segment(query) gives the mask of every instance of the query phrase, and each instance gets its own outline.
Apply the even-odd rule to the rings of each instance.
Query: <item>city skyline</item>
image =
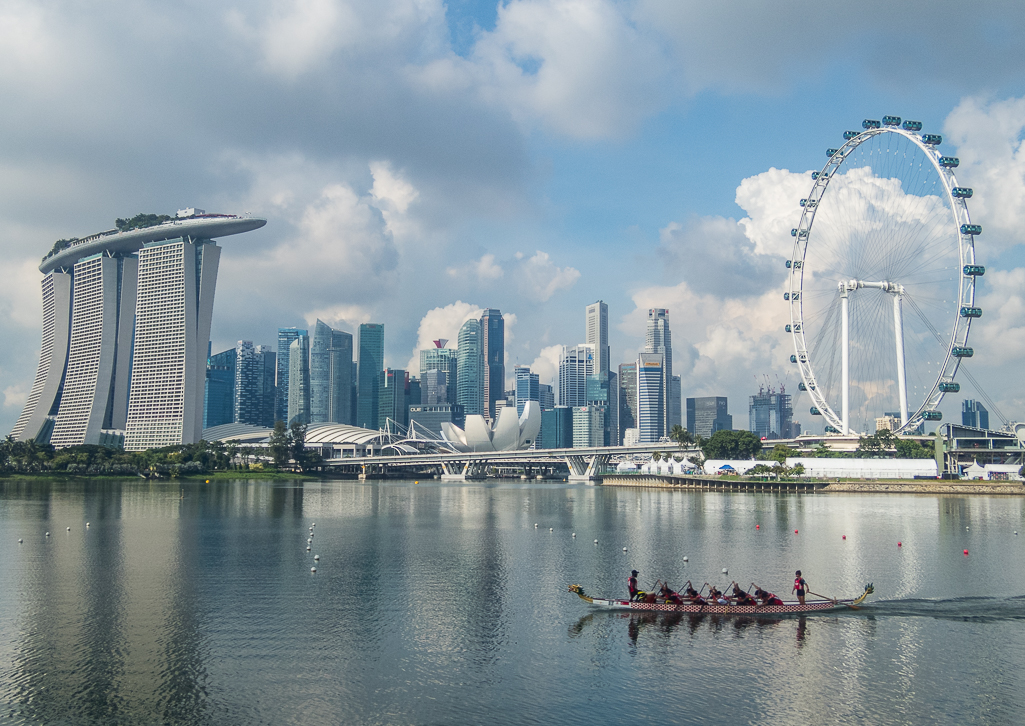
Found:
[[[379,322],[390,331],[384,366],[416,372],[409,360],[433,338],[455,339],[464,316],[490,307],[504,311],[507,383],[515,364],[529,365],[547,385],[557,373],[558,347],[584,341],[579,310],[599,299],[607,304],[611,370],[643,351],[643,316],[653,306],[673,310],[673,375],[680,375],[682,397],[725,395],[738,402],[753,394],[762,375],[780,376],[794,396],[795,415],[807,426],[809,401],[797,393],[783,294],[789,234],[824,153],[864,119],[893,114],[918,120],[959,160],[958,179],[973,189],[972,216],[986,229],[977,246],[987,273],[979,282],[980,319],[972,323],[970,371],[996,403],[990,419],[1024,417],[1025,385],[1015,373],[1025,352],[1025,231],[1019,199],[1025,180],[1020,150],[1025,130],[1025,82],[1016,42],[1025,22],[999,3],[946,4],[923,23],[918,5],[895,3],[885,27],[828,2],[809,15],[797,6],[681,10],[667,3],[542,0],[410,4],[405,0],[274,3],[227,12],[215,5],[162,15],[117,1],[92,11],[60,0],[49,5],[16,4],[5,8],[0,30],[5,103],[0,235],[6,282],[0,296],[0,423],[11,431],[31,392],[41,346],[38,260],[55,241],[107,228],[111,215],[170,212],[190,204],[255,213],[271,221],[242,245],[223,248],[211,333],[215,353],[244,340],[273,342],[277,326],[313,330],[317,320],[354,334],[359,323]],[[831,44],[831,62],[809,73],[797,48],[767,41],[776,32],[817,39],[842,24],[861,40]],[[154,53],[146,28],[159,26],[176,35],[179,54]],[[959,420],[962,399],[984,399],[961,378],[962,390],[942,403],[945,422]],[[950,27],[958,27],[958,48],[949,48]]]

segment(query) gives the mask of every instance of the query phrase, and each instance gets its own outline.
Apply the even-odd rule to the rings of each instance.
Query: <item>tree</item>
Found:
[[[290,454],[292,459],[296,464],[301,472],[307,460],[305,444],[305,440],[307,429],[307,425],[297,420],[292,423],[289,430],[288,438]]]
[[[762,449],[762,443],[758,436],[748,431],[733,431],[721,430],[714,433],[702,446],[702,452],[707,459],[751,459]]]
[[[934,454],[933,442],[928,442],[924,445],[917,441],[912,439],[898,439],[895,443],[895,448],[898,458],[915,459],[925,459],[932,458]]]
[[[671,429],[669,435],[670,440],[678,444],[681,449],[686,445],[694,442],[694,437],[687,429],[677,423]]]
[[[657,462],[661,460],[662,456],[661,452],[656,451],[651,454],[652,461]]]
[[[283,421],[277,421],[274,426],[274,430],[269,439],[268,447],[276,467],[281,468],[285,466],[288,461],[290,444],[288,432]]]

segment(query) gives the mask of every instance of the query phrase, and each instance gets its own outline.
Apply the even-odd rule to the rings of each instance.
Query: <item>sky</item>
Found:
[[[584,341],[584,306],[600,298],[609,305],[613,365],[633,359],[643,345],[646,310],[669,307],[675,366],[686,396],[728,395],[736,427],[747,425],[747,399],[763,380],[797,389],[782,291],[798,202],[844,130],[887,113],[915,119],[944,137],[943,152],[961,157],[958,182],[974,188],[971,217],[986,228],[976,250],[987,271],[977,293],[985,315],[973,326],[971,371],[1007,419],[1025,420],[1025,146],[1025,16],[1017,0],[912,2],[869,0],[857,4],[803,0],[709,2],[686,0],[282,0],[83,3],[60,0],[0,3],[0,136],[0,430],[13,426],[32,384],[40,342],[40,259],[56,240],[111,229],[115,218],[193,207],[267,218],[262,230],[224,239],[211,335],[215,352],[243,339],[272,344],[279,326],[312,326],[317,318],[351,332],[363,321],[385,324],[387,366],[417,370],[416,350],[438,336],[455,340],[459,324],[487,306],[506,313],[507,365],[531,364],[546,383],[555,375],[559,347]],[[962,381],[962,394],[944,401],[945,421],[957,420],[961,397],[979,397]],[[810,426],[806,398],[796,402],[797,418]]]

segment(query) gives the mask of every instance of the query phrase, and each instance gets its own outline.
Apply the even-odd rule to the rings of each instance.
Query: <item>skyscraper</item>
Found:
[[[648,317],[646,333],[645,353],[654,353],[663,355],[662,370],[663,379],[662,388],[662,412],[661,435],[665,435],[674,423],[679,423],[680,413],[672,414],[671,400],[672,396],[672,348],[667,309],[653,308],[648,310]]]
[[[587,377],[594,374],[595,366],[595,350],[593,345],[585,344],[574,346],[564,346],[560,355],[559,372],[559,404],[563,406],[583,406],[587,404]]]
[[[358,331],[358,372],[357,395],[357,426],[374,430],[378,430],[380,373],[384,368],[384,324],[365,323],[360,325]]]
[[[619,399],[618,442],[622,445],[624,441],[625,430],[637,427],[637,362],[620,364],[619,369],[618,381]]]
[[[760,386],[758,394],[750,397],[749,410],[749,430],[760,437],[768,440],[793,437],[791,396],[782,389],[777,393],[773,387]]]
[[[434,406],[449,403],[449,397],[446,370],[431,369],[421,373],[421,400],[415,403]]]
[[[236,356],[234,396],[233,407],[235,422],[271,428],[274,424],[274,387],[276,355],[270,346],[254,345],[249,341],[239,341],[235,349]]]
[[[309,424],[311,415],[309,354],[310,356],[310,340],[308,335],[300,334],[291,344],[289,348],[289,377],[288,414],[287,425],[290,426],[294,423]]]
[[[637,390],[637,426],[640,436],[639,443],[656,443],[665,434],[664,423],[665,419],[664,408],[664,378],[662,369],[665,356],[661,353],[640,353],[636,368]]]
[[[138,279],[136,317],[125,441],[125,450],[138,450],[198,441],[202,433],[202,395],[205,376],[205,355],[208,345],[220,248],[208,240],[178,239],[146,242],[138,253]]]
[[[120,221],[118,229],[58,243],[42,262],[43,330],[39,365],[26,405],[12,432],[15,439],[49,442],[59,447],[81,443],[94,444],[124,436],[127,449],[196,442],[201,434],[210,325],[219,249],[210,238],[241,233],[263,226],[266,221],[223,215],[196,216],[196,210],[181,210],[176,220],[159,219],[149,226]]]
[[[586,307],[586,343],[594,346],[595,352],[595,372],[600,375],[610,373],[610,351],[608,339],[608,306],[600,300]]]
[[[984,429],[989,429],[989,412],[980,402],[970,399],[965,399],[962,405],[962,425],[967,426]]]
[[[494,419],[496,415],[495,402],[505,398],[504,335],[504,319],[499,309],[487,309],[483,311],[481,319],[482,349],[484,362],[483,375],[483,405],[486,416]]]
[[[233,348],[208,357],[205,385],[204,404],[204,429],[233,422],[235,418],[234,405],[236,381],[236,349]]]
[[[390,419],[403,426],[408,426],[408,404],[407,400],[408,382],[408,375],[403,369],[383,369],[378,375],[379,380],[378,393],[379,409],[376,429],[385,429],[387,425],[387,420]]]
[[[292,327],[287,328],[278,328],[277,352],[276,361],[276,382],[275,421],[282,421],[288,424],[288,403],[290,368],[290,345],[301,335],[307,335],[308,330]]]
[[[275,424],[276,387],[275,383],[276,375],[276,353],[273,345],[257,345],[255,350],[261,370],[259,374],[261,394],[260,414],[257,425],[271,429]]]
[[[548,384],[539,384],[539,404],[542,411],[554,409],[555,405],[555,398],[552,385]]]
[[[669,414],[667,418],[668,424],[666,432],[670,432],[674,426],[682,425],[682,386],[681,377],[673,375],[670,380],[669,396],[668,398]]]
[[[310,355],[311,423],[333,422],[350,424],[351,400],[352,336],[348,333],[333,329],[318,319],[315,326]]]
[[[686,425],[687,430],[696,437],[710,438],[713,433],[720,430],[732,430],[732,417],[728,412],[728,397],[698,397],[685,399],[687,412]]]
[[[463,407],[465,416],[484,414],[482,401],[483,385],[483,355],[481,325],[480,320],[467,320],[460,329],[457,342],[457,368],[458,372],[457,387],[457,403]]]
[[[420,350],[420,366],[421,380],[427,371],[437,370],[446,372],[446,388],[448,399],[436,403],[456,403],[458,388],[458,354],[456,349],[446,348],[447,339],[434,340],[434,347]]]
[[[532,373],[529,366],[522,366],[518,365],[514,367],[517,415],[521,417],[527,401],[538,401],[540,407],[540,386],[538,374]]]

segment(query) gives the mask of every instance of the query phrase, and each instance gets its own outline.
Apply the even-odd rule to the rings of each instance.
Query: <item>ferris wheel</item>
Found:
[[[925,422],[942,420],[938,407],[944,395],[961,389],[954,378],[962,359],[974,355],[967,342],[971,321],[983,314],[975,304],[975,281],[986,269],[976,264],[974,241],[983,228],[971,223],[966,202],[973,189],[958,186],[954,173],[959,159],[940,154],[941,135],[921,133],[922,123],[885,115],[882,120],[864,120],[861,131],[845,131],[843,146],[827,150],[828,161],[821,171],[812,173],[813,186],[802,204],[800,223],[792,231],[795,246],[788,262],[790,322],[786,327],[796,349],[790,360],[800,369],[799,389],[808,393],[812,401],[811,414],[824,416],[827,432],[853,434],[859,431],[875,433],[878,418],[892,415],[895,431],[911,433]]]

